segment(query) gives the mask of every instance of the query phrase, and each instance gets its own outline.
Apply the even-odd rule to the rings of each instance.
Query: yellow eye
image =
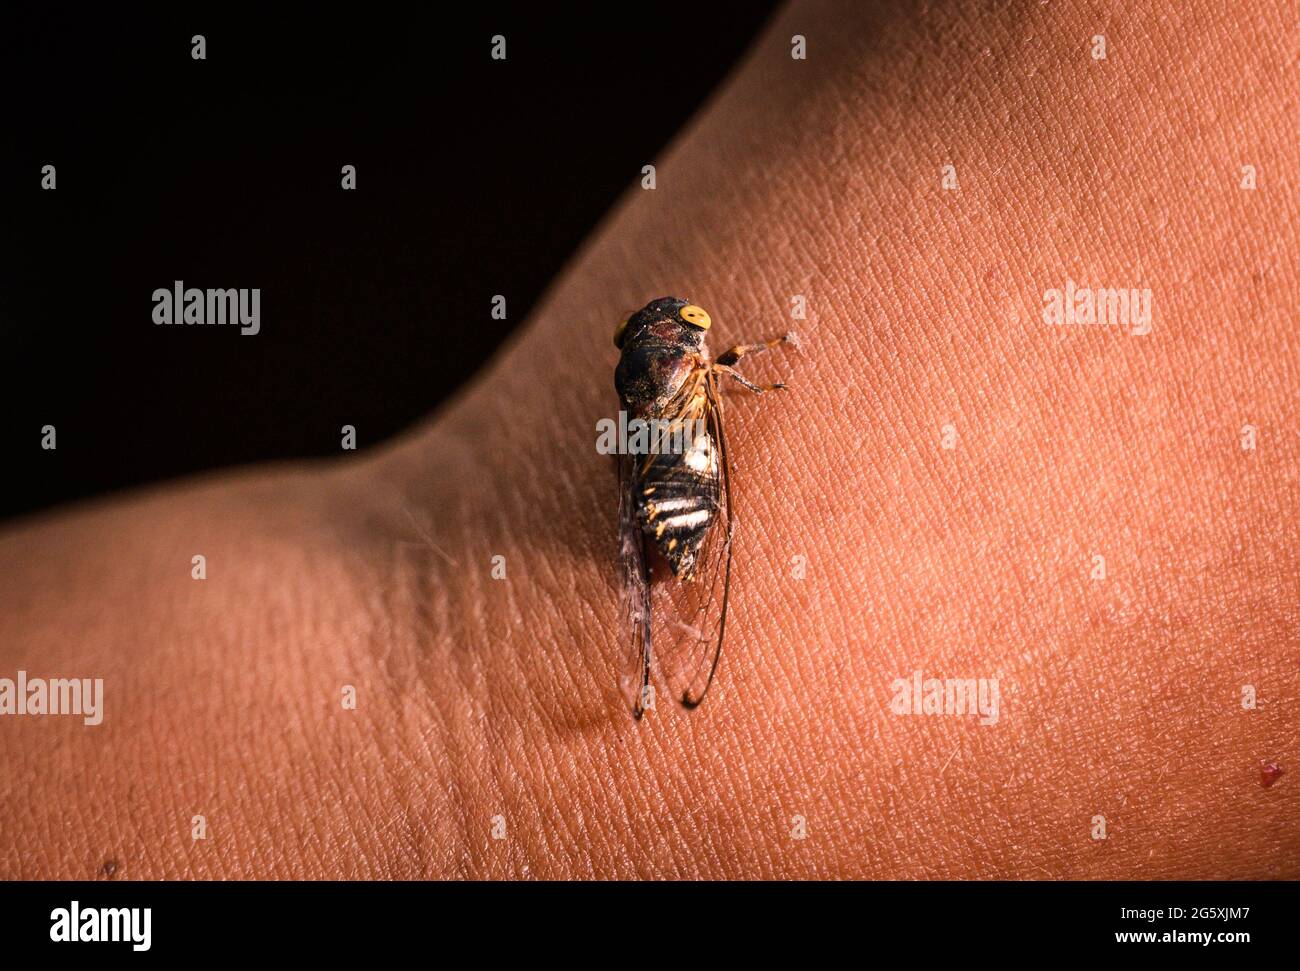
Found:
[[[679,310],[679,315],[685,322],[702,330],[708,329],[712,323],[708,313],[700,307],[695,305],[687,305]]]
[[[617,348],[621,348],[628,324],[630,318],[623,321],[617,328],[614,335],[614,343]]]

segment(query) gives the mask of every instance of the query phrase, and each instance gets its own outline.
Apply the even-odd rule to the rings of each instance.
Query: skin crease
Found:
[[[107,716],[99,728],[55,718],[0,720],[0,878],[79,877],[199,877],[509,877],[1300,878],[1294,703],[1300,686],[1297,244],[1295,52],[1286,4],[1103,9],[1086,5],[869,5],[814,2],[786,7],[719,94],[656,163],[657,189],[629,191],[514,340],[464,393],[404,439],[341,461],[247,470],[87,504],[10,526],[0,540],[0,675],[104,677]],[[634,725],[617,691],[616,489],[609,457],[594,452],[596,419],[614,414],[612,330],[628,311],[668,294],[690,298],[712,314],[711,349],[797,330],[803,345],[742,362],[752,380],[788,379],[787,392],[727,398],[738,529],[731,635],[709,700],[689,714],[667,701]],[[1152,332],[1043,323],[1043,293],[1078,286],[1152,288]],[[922,676],[1000,679],[999,721],[892,714],[893,679]],[[1290,770],[1269,789],[1259,783],[1265,760]],[[793,294],[807,296],[808,319],[789,320]],[[807,61],[789,57],[791,35],[807,36]],[[194,553],[207,556],[208,580],[189,578]],[[358,709],[341,708],[342,686],[357,687]],[[1244,164],[1256,167],[1258,189],[1240,188]],[[193,815],[206,817],[208,839],[191,839]],[[1107,59],[1089,56],[1097,33],[1107,36]],[[1244,424],[1258,428],[1255,450],[1241,448]],[[1242,710],[1243,685],[1257,690],[1258,708]],[[950,163],[959,189],[940,188]]]

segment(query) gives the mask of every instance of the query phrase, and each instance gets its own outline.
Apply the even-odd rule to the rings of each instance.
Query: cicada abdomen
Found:
[[[717,445],[701,421],[681,423],[690,427],[690,439],[679,452],[671,450],[652,455],[642,464],[635,491],[638,526],[650,536],[678,579],[689,581],[693,579],[699,552],[720,514],[722,476]]]

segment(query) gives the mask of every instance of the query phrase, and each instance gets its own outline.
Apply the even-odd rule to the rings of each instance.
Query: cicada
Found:
[[[657,666],[675,698],[687,709],[701,704],[716,673],[726,632],[735,528],[721,386],[727,378],[757,394],[785,387],[783,383],[757,384],[745,379],[734,366],[746,355],[792,340],[790,334],[760,343],[736,345],[712,360],[705,340],[712,321],[704,309],[678,297],[661,297],[630,316],[617,329],[614,340],[621,353],[614,382],[629,423],[638,420],[658,430],[645,450],[623,449],[620,458],[620,558],[623,592],[623,687],[637,720],[651,702],[651,668]]]

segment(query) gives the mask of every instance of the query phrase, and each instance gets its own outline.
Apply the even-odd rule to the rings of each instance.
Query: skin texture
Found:
[[[107,717],[97,729],[54,718],[0,720],[0,877],[95,877],[227,877],[1300,877],[1295,706],[1300,685],[1297,272],[1296,52],[1284,3],[1101,8],[1088,5],[838,5],[816,2],[787,7],[700,117],[656,163],[658,188],[630,190],[511,344],[455,402],[398,442],[336,462],[248,470],[114,498],[10,526],[0,540],[0,674],[104,677]],[[739,526],[732,634],[711,697],[691,714],[665,703],[634,725],[617,690],[615,488],[609,457],[594,452],[596,419],[614,414],[612,330],[628,311],[668,293],[689,298],[712,313],[711,348],[798,330],[803,347],[743,362],[751,379],[789,379],[787,392],[731,396],[727,414]],[[1043,322],[1044,291],[1078,285],[1152,289],[1152,332]],[[894,678],[999,678],[999,721],[893,714]],[[1291,770],[1268,789],[1259,780],[1264,760]],[[789,57],[791,35],[807,36],[807,61]],[[194,554],[207,556],[208,580],[189,578]],[[807,297],[807,320],[789,319],[794,294]],[[191,839],[193,815],[207,818],[208,840]],[[1091,58],[1092,35],[1106,35],[1107,59]],[[356,686],[358,709],[342,709],[342,686]],[[956,166],[957,190],[940,187],[945,164]],[[1240,188],[1245,164],[1256,167],[1258,188]],[[1258,429],[1255,450],[1242,449],[1244,424]],[[1255,687],[1259,707],[1243,710],[1243,685]]]

